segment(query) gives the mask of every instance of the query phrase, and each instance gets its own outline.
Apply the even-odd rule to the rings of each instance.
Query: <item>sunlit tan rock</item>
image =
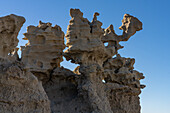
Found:
[[[18,58],[17,54],[16,56],[18,49],[16,47],[18,44],[19,40],[17,38],[19,32],[21,28],[25,21],[25,18],[20,16],[17,16],[13,14],[3,17],[0,17],[0,58],[8,59],[13,60],[19,59]]]
[[[11,15],[3,17],[0,18],[0,91],[0,113],[34,113],[32,112],[41,113],[50,113],[51,109],[50,108],[50,102],[44,90],[40,81],[28,70],[24,69],[24,67],[23,63],[19,61],[19,58],[17,53],[18,49],[18,48],[15,47],[18,45],[18,41],[17,37],[20,30],[20,29],[25,21],[24,17],[22,17],[11,14]]]
[[[65,52],[64,56],[65,56],[67,60],[71,60],[74,63],[81,64],[73,71],[80,76],[80,81],[78,85],[78,91],[80,92],[84,99],[88,101],[91,108],[88,112],[99,113],[140,113],[139,95],[141,91],[140,89],[145,86],[140,84],[139,80],[144,78],[142,74],[134,70],[133,69],[134,59],[126,58],[122,58],[118,53],[119,48],[120,49],[124,47],[119,44],[120,41],[126,41],[133,35],[138,31],[142,29],[142,23],[136,18],[127,14],[124,15],[122,22],[122,26],[119,28],[123,30],[123,35],[117,35],[114,30],[112,25],[105,29],[101,28],[102,24],[97,18],[99,15],[99,13],[94,13],[92,22],[88,21],[87,19],[83,17],[83,13],[78,9],[71,9],[70,14],[72,18],[68,27],[66,37],[67,41],[66,45],[68,48]],[[121,93],[120,97],[115,95],[120,92]],[[117,55],[116,59],[111,58],[115,55]],[[128,98],[124,97],[128,94]],[[109,44],[105,46],[105,43]],[[112,97],[114,94],[114,100]],[[126,105],[131,104],[133,105]]]
[[[140,83],[140,80],[144,78],[143,74],[135,70],[134,69],[135,58],[124,58],[119,55],[119,49],[124,48],[119,43],[122,41],[126,41],[138,31],[142,30],[142,23],[137,18],[127,14],[124,15],[122,22],[122,26],[118,27],[123,31],[122,35],[117,35],[112,24],[106,29],[102,28],[102,24],[97,17],[101,15],[97,12],[94,13],[93,18],[91,22],[86,18],[83,17],[83,13],[78,9],[70,9],[70,13],[71,19],[68,26],[66,35],[65,36],[67,41],[66,44],[67,49],[63,52],[65,47],[64,40],[64,33],[57,24],[53,27],[51,23],[44,23],[40,21],[38,26],[28,26],[27,31],[24,35],[24,40],[29,40],[26,45],[21,47],[22,54],[20,59],[17,54],[18,48],[16,48],[18,42],[17,35],[25,20],[23,17],[12,15],[0,18],[0,62],[0,83],[1,87],[0,98],[0,112],[5,113],[82,113],[140,113],[140,104],[139,95],[145,86]],[[60,66],[60,64],[63,60],[63,56],[69,61],[76,64],[80,64],[72,71]]]
[[[45,79],[44,78],[48,79],[48,77],[46,78],[45,76],[49,76],[47,74],[56,67],[60,67],[60,62],[63,61],[62,54],[63,49],[65,48],[64,41],[64,34],[60,27],[57,25],[56,24],[53,28],[51,23],[44,23],[40,21],[38,26],[28,26],[27,31],[27,33],[24,33],[25,37],[24,40],[28,40],[28,43],[24,46],[22,46],[22,61],[25,65],[25,69],[29,69],[41,79]],[[39,72],[39,75],[42,73],[46,73],[44,74],[46,75],[38,76],[35,72]]]

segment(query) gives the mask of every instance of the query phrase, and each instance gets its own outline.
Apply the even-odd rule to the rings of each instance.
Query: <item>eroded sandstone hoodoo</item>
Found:
[[[91,107],[91,111],[88,112],[106,112],[110,113],[112,112],[110,107],[109,102],[104,92],[104,85],[102,82],[102,67],[103,61],[107,60],[107,58],[111,58],[113,56],[109,56],[106,51],[103,43],[101,39],[104,33],[103,29],[101,28],[102,24],[101,22],[97,20],[97,16],[99,16],[99,13],[95,13],[92,22],[90,22],[85,18],[83,17],[83,13],[78,9],[70,9],[70,14],[72,18],[68,27],[68,30],[66,35],[67,43],[66,43],[69,48],[65,51],[65,57],[73,62],[80,64],[79,71],[81,74],[81,81],[78,88],[84,98],[84,100],[88,100]]]
[[[135,59],[131,58],[125,58],[120,56],[118,50],[124,47],[119,44],[120,41],[126,41],[138,31],[142,30],[142,23],[137,18],[125,13],[122,22],[122,26],[118,28],[124,31],[121,36],[115,33],[113,25],[111,25],[105,29],[102,28],[102,23],[97,18],[100,13],[94,12],[93,19],[91,22],[86,18],[83,17],[83,13],[78,9],[71,9],[70,12],[71,19],[65,36],[67,41],[66,43],[67,49],[63,52],[65,47],[64,40],[64,34],[60,27],[56,25],[53,27],[51,23],[44,23],[40,21],[38,26],[28,26],[24,39],[29,41],[26,45],[21,47],[22,52],[21,59],[18,58],[17,49],[16,47],[18,43],[17,35],[25,20],[23,17],[12,15],[0,18],[0,40],[0,85],[0,112],[5,113],[81,113],[140,113],[140,106],[139,95],[145,86],[140,84],[140,80],[144,78],[143,74],[135,70],[134,67]],[[63,56],[72,62],[80,65],[73,71],[72,71],[60,66],[60,64],[63,60]],[[106,47],[105,43],[109,43]]]
[[[67,29],[66,39],[67,39],[66,45],[68,48],[64,53],[67,60],[71,60],[72,62],[77,64],[88,65],[98,63],[100,63],[101,66],[104,59],[105,61],[108,57],[112,57],[110,56],[108,56],[105,50],[105,48],[102,41],[101,40],[102,37],[104,32],[102,28],[101,29],[102,23],[96,19],[99,14],[97,13],[94,14],[94,18],[92,22],[90,22],[85,18],[83,17],[83,13],[78,9],[71,9],[70,11],[70,15],[72,18],[70,21],[70,23]]]
[[[0,18],[0,58],[15,60],[18,59],[18,53],[17,55],[18,48],[15,47],[18,45],[19,40],[17,38],[18,34],[20,30],[20,29],[24,23],[25,22],[25,18],[21,17],[22,16],[17,16],[13,14],[3,17]]]
[[[122,58],[116,62],[112,61],[112,57],[118,54],[118,49],[123,48],[119,43],[121,41],[126,41],[133,35],[138,31],[142,29],[142,23],[136,18],[130,15],[125,14],[122,22],[122,26],[119,28],[123,30],[123,34],[119,36],[114,32],[113,25],[111,25],[106,29],[104,30],[101,28],[102,24],[101,22],[97,20],[97,16],[99,16],[99,13],[95,13],[92,22],[90,22],[85,18],[83,17],[83,13],[78,9],[71,9],[70,14],[72,18],[68,27],[66,37],[67,41],[66,46],[69,48],[65,52],[64,56],[65,56],[67,60],[71,60],[73,63],[77,63],[81,65],[74,71],[80,74],[81,81],[78,85],[78,91],[83,95],[84,99],[88,100],[91,107],[91,112],[98,113],[106,113],[104,112],[110,113],[114,112],[121,113],[127,112],[128,113],[132,113],[130,112],[136,113],[140,112],[140,107],[138,95],[140,94],[140,88],[145,86],[139,84],[141,83],[138,81],[144,77],[138,72],[131,69],[133,64],[134,60],[130,59]],[[123,89],[115,90],[119,86],[124,86],[129,88],[129,92],[127,92]],[[131,101],[134,105],[130,105],[125,108],[121,106],[126,106],[121,102],[125,101],[125,103]],[[114,66],[118,64],[123,64],[118,68],[114,70]],[[124,98],[119,98],[121,97],[115,94],[119,93],[119,90]],[[105,47],[103,43],[108,42],[108,46]],[[114,95],[115,100],[111,98]],[[102,82],[103,78],[105,81],[105,83]],[[131,94],[135,95],[134,99]],[[111,61],[113,65],[109,65]],[[112,80],[112,82],[106,81],[108,80]],[[124,95],[128,95],[128,98],[125,98],[126,96]],[[120,72],[118,75],[116,71]],[[110,68],[106,68],[107,65]],[[128,67],[129,64],[131,67]],[[124,64],[121,63],[124,62]],[[106,73],[111,73],[109,74]],[[116,104],[116,109],[115,107]]]
[[[49,77],[52,70],[57,67],[60,67],[60,62],[63,61],[62,54],[64,47],[65,49],[64,40],[64,33],[58,25],[55,25],[53,28],[51,23],[44,23],[40,21],[38,26],[28,26],[27,31],[27,33],[24,33],[25,37],[24,40],[28,40],[28,43],[24,46],[22,46],[22,61],[25,65],[25,68],[30,69],[30,71],[36,75],[40,80],[44,80],[45,81],[49,79],[51,77]]]
[[[145,87],[145,85],[141,85],[140,82],[141,79],[145,79],[144,78],[143,74],[135,70],[133,66],[135,62],[135,59],[121,57],[120,55],[117,55],[117,57],[110,59],[104,63],[104,72],[103,72],[106,88],[107,99],[108,98],[113,112],[120,113],[128,112],[129,113],[140,113],[140,104],[138,95],[141,93],[141,89]]]
[[[23,63],[18,60],[17,48],[15,47],[18,45],[18,41],[17,36],[20,29],[25,21],[26,20],[22,17],[14,15],[8,15],[10,16],[1,17],[0,20],[0,44],[1,42],[0,49],[0,113],[50,113],[51,109],[50,108],[50,102],[44,90],[40,81],[27,69],[25,69]]]

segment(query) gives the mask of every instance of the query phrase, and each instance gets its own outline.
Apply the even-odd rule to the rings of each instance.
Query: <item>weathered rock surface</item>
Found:
[[[24,40],[28,40],[28,43],[24,46],[22,46],[22,61],[25,65],[25,68],[30,69],[30,71],[36,75],[40,80],[44,80],[44,81],[49,79],[49,76],[52,70],[57,67],[60,67],[60,62],[63,61],[62,54],[64,47],[65,49],[64,40],[64,34],[60,27],[57,25],[56,24],[53,28],[51,25],[53,24],[49,23],[44,23],[40,21],[38,26],[28,26],[27,31],[27,33],[24,33],[25,37]]]
[[[18,55],[17,54],[18,48],[15,47],[18,45],[18,41],[19,41],[17,38],[18,32],[19,34],[20,29],[24,23],[25,22],[25,18],[21,17],[22,16],[17,16],[13,14],[3,17],[0,18],[0,58],[15,60],[18,59]]]
[[[79,91],[82,93],[84,100],[88,100],[92,109],[92,112],[98,113],[102,113],[106,112],[110,113],[112,112],[110,107],[109,102],[104,92],[104,85],[102,82],[102,67],[103,61],[110,57],[113,57],[108,55],[105,49],[105,47],[101,39],[104,33],[103,29],[101,28],[102,24],[101,22],[97,20],[97,16],[99,16],[99,13],[95,13],[92,22],[90,22],[85,18],[83,18],[83,13],[78,9],[70,9],[70,14],[72,18],[70,21],[70,25],[68,26],[68,30],[66,35],[67,43],[66,43],[69,48],[65,51],[65,57],[73,62],[80,64],[79,71],[82,74],[79,76],[83,76],[79,85]]]
[[[25,69],[23,63],[19,61],[17,60],[19,60],[17,52],[18,48],[15,47],[18,45],[18,41],[17,36],[20,29],[25,21],[26,20],[22,17],[18,16],[12,14],[12,15],[7,16],[3,17],[0,18],[0,44],[1,42],[0,49],[0,100],[0,113],[50,113],[50,102],[43,88],[41,83],[29,70]]]
[[[112,57],[118,53],[118,49],[123,48],[119,43],[121,41],[126,41],[133,35],[138,31],[142,29],[142,23],[136,18],[125,13],[122,23],[121,29],[123,30],[123,34],[119,36],[115,33],[113,29],[113,25],[111,25],[105,30],[101,29],[102,23],[96,19],[98,15],[99,17],[99,13],[95,13],[92,22],[90,22],[85,18],[83,18],[83,13],[78,9],[71,9],[70,14],[72,18],[68,27],[66,37],[67,41],[66,45],[68,48],[65,52],[64,56],[65,56],[67,60],[71,60],[74,64],[75,62],[81,65],[75,69],[75,72],[80,75],[81,82],[79,82],[78,87],[79,92],[83,95],[84,100],[87,100],[91,107],[91,112],[96,113],[115,113],[113,112],[120,113],[139,113],[140,111],[139,97],[138,96],[140,93],[140,88],[145,86],[140,85],[139,80],[143,78],[142,74],[138,72],[131,69],[133,67],[134,59],[128,59],[119,57],[120,59],[112,62]],[[108,46],[105,47],[103,43],[108,42]],[[118,87],[125,87],[125,90],[120,88]],[[126,105],[129,101],[131,105]],[[113,67],[119,65],[120,63],[120,67]],[[119,92],[121,95],[116,96]],[[101,82],[105,79],[105,83]],[[125,101],[125,104],[121,103]],[[128,97],[125,96],[128,95]]]
[[[104,63],[104,73],[103,73],[106,86],[107,97],[109,98],[109,101],[112,108],[112,111],[118,113],[122,113],[126,112],[131,113],[140,113],[140,107],[139,98],[138,96],[141,92],[141,88],[143,88],[146,86],[140,84],[140,80],[145,78],[144,77],[143,74],[138,72],[139,71],[134,70],[133,64],[135,63],[135,60],[130,58],[124,58],[119,55],[116,56],[118,57],[111,59],[110,59]]]
[[[138,31],[142,29],[142,23],[137,18],[125,13],[122,21],[122,25],[119,29],[123,30],[122,36],[116,34],[112,25],[105,29],[101,28],[102,24],[97,18],[99,13],[94,13],[93,18],[91,22],[86,18],[83,17],[83,13],[78,9],[71,9],[70,12],[71,19],[65,36],[67,40],[66,45],[68,47],[63,54],[63,49],[65,48],[64,39],[64,34],[60,27],[56,24],[53,28],[51,23],[44,23],[40,21],[38,26],[28,26],[27,33],[24,33],[25,37],[23,39],[29,41],[26,45],[21,47],[22,53],[20,60],[17,53],[18,48],[16,48],[18,42],[17,35],[25,20],[23,17],[12,15],[0,18],[0,75],[0,113],[76,113],[140,113],[140,106],[139,95],[145,86],[140,84],[140,80],[144,78],[143,74],[135,70],[133,66],[135,62],[135,59],[121,57],[118,53],[119,48],[120,49],[124,47],[119,44],[120,41],[126,41]],[[68,60],[79,65],[73,72],[59,65],[63,60],[63,55]],[[106,47],[105,43],[109,43]]]
[[[106,52],[105,53],[105,48],[103,43],[101,40],[102,37],[104,32],[102,28],[101,29],[102,23],[96,19],[99,14],[97,13],[94,14],[94,18],[92,22],[90,22],[85,18],[83,18],[83,13],[78,9],[71,9],[70,12],[70,14],[72,18],[70,21],[70,23],[67,29],[66,39],[67,39],[66,45],[68,48],[65,52],[65,56],[67,60],[71,60],[73,63],[87,65],[93,64],[99,62],[100,62],[100,65],[102,65],[102,61],[112,56],[108,56]],[[83,53],[85,54],[82,54]]]
[[[78,82],[79,76],[75,74],[71,71],[62,67],[60,68],[56,68],[53,72],[50,81],[47,82],[43,84],[43,86],[51,102],[51,109],[52,113],[90,113],[91,111],[91,109],[89,105],[88,101],[86,101],[80,93],[78,89]]]
[[[23,69],[24,65],[19,62],[15,61],[17,62],[10,63],[7,61],[3,59],[0,59],[1,63],[0,64],[0,113],[50,113],[50,102],[42,86],[41,82],[39,82],[37,78],[28,70]]]

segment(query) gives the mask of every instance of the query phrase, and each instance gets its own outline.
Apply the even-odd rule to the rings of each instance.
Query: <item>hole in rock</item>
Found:
[[[107,46],[108,46],[108,42],[105,42],[104,45]]]
[[[102,82],[105,83],[107,82],[103,79]]]
[[[112,58],[116,58],[116,53],[113,57],[112,55]]]
[[[67,61],[63,56],[63,61],[59,64],[65,68],[69,69],[73,71],[78,65],[79,67],[79,64],[74,64],[70,62],[72,61]]]

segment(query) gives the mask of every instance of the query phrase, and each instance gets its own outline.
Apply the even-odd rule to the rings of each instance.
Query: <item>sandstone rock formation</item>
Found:
[[[72,18],[70,21],[70,25],[68,26],[68,30],[66,35],[67,43],[66,43],[69,48],[65,51],[65,57],[73,62],[80,64],[79,71],[83,77],[80,79],[82,79],[79,85],[79,90],[83,95],[84,100],[88,100],[90,104],[91,108],[91,112],[90,110],[89,112],[101,113],[100,112],[104,113],[105,112],[112,113],[111,108],[109,104],[109,100],[107,98],[105,93],[103,92],[105,87],[103,83],[102,82],[102,66],[104,61],[112,57],[111,55],[107,54],[107,52],[103,43],[101,39],[104,33],[103,29],[101,28],[102,24],[101,22],[97,20],[97,15],[98,17],[99,13],[95,13],[92,22],[89,22],[87,19],[83,18],[83,13],[78,9],[70,9],[70,14]]]
[[[9,59],[14,59],[14,60],[18,58],[17,53],[18,49],[15,47],[18,45],[18,41],[17,36],[20,30],[20,29],[25,21],[25,19],[23,17],[17,16],[13,14],[3,17],[0,18],[0,58]]]
[[[91,108],[89,112],[100,113],[110,113],[114,112],[121,113],[127,112],[128,113],[136,113],[140,112],[140,108],[138,95],[140,94],[140,88],[143,88],[145,86],[141,86],[139,80],[144,78],[139,72],[133,70],[134,59],[131,59],[122,58],[118,55],[121,58],[117,60],[112,59],[112,56],[118,54],[118,49],[123,48],[119,43],[121,41],[126,41],[133,35],[138,31],[142,29],[142,23],[136,18],[125,13],[120,29],[124,30],[123,31],[123,35],[119,36],[115,33],[113,29],[113,25],[111,25],[105,30],[101,29],[102,23],[96,19],[98,15],[99,17],[99,13],[95,13],[92,22],[90,22],[85,18],[83,18],[83,13],[78,9],[71,9],[70,14],[72,18],[70,22],[66,36],[67,41],[66,46],[69,47],[65,52],[65,57],[69,60],[80,65],[76,70],[77,73],[80,73],[81,81],[78,85],[79,90],[83,95],[84,99],[89,101]],[[131,102],[131,100],[133,104],[128,106],[127,103],[126,102]],[[103,43],[108,42],[108,46],[105,47]],[[117,96],[117,94],[120,92],[123,97]],[[101,82],[104,79],[106,83]],[[131,96],[132,93],[136,96]],[[125,89],[121,88],[125,86]],[[111,97],[114,95],[114,98]],[[125,96],[128,95],[128,98]],[[127,104],[122,103],[123,102]]]
[[[144,77],[143,74],[138,72],[139,71],[134,70],[133,63],[134,65],[135,61],[134,59],[121,57],[120,55],[117,55],[117,57],[110,59],[104,63],[104,71],[103,73],[105,82],[107,89],[106,91],[107,97],[109,100],[110,104],[112,108],[113,113],[115,112],[118,113],[122,113],[126,112],[131,113],[139,113],[140,111],[140,107],[139,98],[138,96],[141,92],[141,88],[144,88],[145,86],[140,84],[140,80],[145,78]]]
[[[78,89],[78,85],[80,80],[78,75],[75,74],[71,71],[62,67],[60,68],[56,68],[53,72],[51,79],[51,80],[43,84],[43,86],[50,100],[51,104],[51,109],[52,113],[90,113],[91,111],[91,107],[89,101],[83,98],[83,96],[79,90]]]
[[[24,69],[24,65],[21,63],[16,61],[12,63],[10,63],[3,59],[0,59],[1,62],[0,67],[0,91],[1,89],[0,96],[0,113],[50,113],[50,102],[42,86],[41,82],[39,82],[37,78],[28,70],[26,70]]]
[[[50,113],[50,102],[43,88],[41,83],[29,70],[25,69],[23,63],[19,61],[18,60],[17,48],[16,47],[18,43],[18,41],[17,36],[20,29],[25,21],[26,20],[22,17],[14,15],[8,15],[10,16],[1,17],[0,20],[0,40],[1,45],[0,54],[0,105],[0,113]]]
[[[59,67],[60,67],[60,62],[63,60],[62,55],[63,49],[65,48],[64,41],[64,34],[60,27],[57,25],[56,24],[53,28],[51,25],[53,24],[49,23],[44,23],[40,21],[38,26],[37,27],[33,26],[28,26],[27,31],[27,33],[24,33],[25,37],[24,40],[28,40],[28,43],[24,46],[22,46],[22,61],[25,65],[25,68],[30,69],[30,71],[36,75],[40,80],[45,80],[49,79],[49,74],[54,68]]]
[[[100,63],[101,66],[104,59],[105,60],[109,57],[111,57],[111,55],[108,55],[105,50],[105,48],[102,41],[101,40],[102,37],[104,32],[102,28],[101,29],[102,23],[96,19],[99,14],[97,13],[94,14],[94,18],[92,22],[90,22],[85,18],[83,18],[83,13],[78,9],[71,9],[70,12],[70,16],[73,18],[70,20],[70,24],[67,29],[68,29],[66,36],[67,41],[66,46],[69,47],[65,52],[65,56],[67,60],[72,60],[70,61],[77,64],[88,65],[98,63]],[[85,54],[82,54],[83,53]]]
[[[137,18],[125,13],[122,21],[122,25],[119,29],[123,30],[122,36],[116,34],[112,25],[105,29],[101,28],[102,24],[97,18],[100,13],[94,12],[93,19],[91,22],[86,18],[83,17],[83,13],[78,9],[71,9],[70,12],[71,19],[65,36],[67,41],[66,43],[67,49],[63,52],[65,47],[64,40],[64,33],[57,24],[53,28],[51,23],[44,23],[40,21],[38,26],[28,26],[27,33],[24,33],[25,37],[23,39],[29,41],[26,45],[21,47],[22,53],[20,60],[17,53],[18,48],[16,48],[18,42],[17,35],[25,20],[23,17],[12,15],[0,18],[0,39],[1,46],[0,53],[0,82],[1,86],[0,99],[0,112],[5,113],[81,113],[140,113],[140,106],[139,95],[145,86],[140,84],[140,80],[144,78],[143,74],[135,70],[133,66],[135,62],[135,59],[121,57],[118,53],[119,48],[120,49],[124,47],[119,44],[120,41],[126,41],[138,31],[142,29],[142,23]],[[60,64],[63,60],[63,56],[73,63],[80,65],[73,71],[60,66]],[[108,46],[104,44],[108,42]]]

